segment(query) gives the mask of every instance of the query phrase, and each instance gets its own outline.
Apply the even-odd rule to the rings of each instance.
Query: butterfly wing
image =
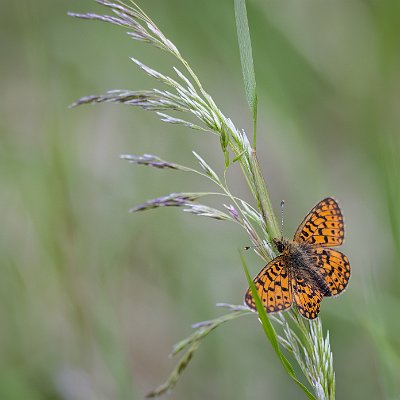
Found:
[[[267,312],[275,312],[285,310],[291,307],[293,298],[292,295],[292,288],[283,256],[278,256],[264,267],[256,277],[254,281],[259,297]],[[254,298],[253,299],[251,288],[246,291],[245,302],[251,309],[256,309]]]
[[[314,255],[319,274],[323,277],[330,290],[331,294],[325,294],[325,296],[335,296],[344,291],[348,284],[350,277],[350,266],[348,258],[342,253],[336,250],[328,248],[316,247],[311,250],[313,255]]]
[[[295,233],[294,240],[298,242],[305,242],[314,245],[327,247],[338,246],[342,244],[344,239],[344,226],[343,217],[339,206],[335,200],[329,197],[328,197],[318,203],[304,219]]]
[[[307,280],[302,277],[297,277],[292,279],[293,291],[294,292],[293,297],[299,311],[301,315],[308,319],[315,319],[318,315],[320,308],[320,304],[322,300],[323,295],[320,289]]]

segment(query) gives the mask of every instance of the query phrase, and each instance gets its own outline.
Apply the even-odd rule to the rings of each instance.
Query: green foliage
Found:
[[[253,119],[253,148],[256,148],[257,113],[258,103],[256,88],[256,82],[253,61],[250,33],[248,23],[246,5],[245,0],[235,0],[234,4],[235,12],[237,33],[243,76],[246,97]]]

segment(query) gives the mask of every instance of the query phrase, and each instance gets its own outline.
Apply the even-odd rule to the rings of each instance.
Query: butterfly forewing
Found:
[[[293,301],[291,284],[285,264],[282,256],[281,255],[267,264],[256,277],[254,281],[257,291],[263,305],[268,312],[282,311],[291,307]],[[249,288],[245,296],[245,301],[248,306],[253,309],[256,309],[254,299],[252,295],[251,288]]]
[[[322,275],[332,294],[325,294],[325,296],[334,296],[339,294],[347,287],[350,277],[350,266],[348,258],[342,253],[336,250],[325,248],[317,247],[312,249],[312,251],[315,256],[318,272]]]
[[[305,242],[314,245],[327,247],[338,246],[342,244],[344,239],[344,226],[343,217],[339,206],[335,200],[328,197],[317,204],[304,219],[295,233],[294,240],[298,242]]]
[[[308,282],[303,278],[300,277],[292,279],[293,290],[294,292],[293,297],[299,311],[302,315],[308,319],[313,319],[317,317],[320,309],[320,304],[322,300],[323,296],[320,290],[316,287],[310,282]]]

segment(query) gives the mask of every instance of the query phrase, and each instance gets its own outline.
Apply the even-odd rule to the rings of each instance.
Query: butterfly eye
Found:
[[[277,249],[279,253],[282,253],[284,249],[284,246],[282,242],[278,240],[276,240],[275,243]]]

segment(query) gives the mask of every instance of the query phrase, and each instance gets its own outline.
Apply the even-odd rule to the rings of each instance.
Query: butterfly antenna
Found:
[[[283,234],[284,220],[284,206],[285,202],[283,199],[281,202],[281,238],[283,238]]]
[[[246,251],[250,249],[255,248],[263,247],[265,244],[265,243],[269,244],[271,243],[265,240],[263,244],[258,245],[246,246],[245,245],[244,250],[246,250]]]

